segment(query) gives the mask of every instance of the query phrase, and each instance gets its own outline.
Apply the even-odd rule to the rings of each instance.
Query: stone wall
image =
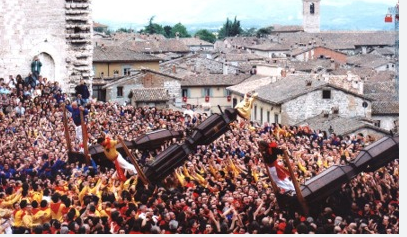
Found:
[[[382,115],[380,116],[372,116],[372,120],[376,120],[380,121],[380,128],[384,129],[389,131],[394,129],[395,127],[395,120],[396,122],[399,118],[399,116],[391,115]]]
[[[50,81],[58,81],[62,86],[65,91],[73,92],[76,85],[82,76],[91,87],[92,74],[92,48],[91,39],[92,33],[91,0],[41,0],[31,1],[15,0],[9,1],[1,0],[0,7],[0,77],[5,77],[11,74],[15,76],[20,73],[24,79],[31,70],[30,65],[34,57],[38,55],[43,64],[41,74]]]
[[[326,88],[331,91],[331,99],[322,99],[322,90],[314,91],[289,101],[282,105],[281,122],[283,124],[293,125],[307,119],[318,115],[325,111],[331,112],[331,108],[335,106],[339,108],[339,116],[352,118],[353,117],[364,117],[371,118],[371,103],[367,100],[368,106],[367,108],[363,108],[362,103],[365,101],[361,98],[332,88]]]

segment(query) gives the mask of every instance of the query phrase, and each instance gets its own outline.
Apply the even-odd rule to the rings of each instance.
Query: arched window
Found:
[[[314,14],[315,12],[315,7],[314,3],[311,3],[310,6],[310,14]]]

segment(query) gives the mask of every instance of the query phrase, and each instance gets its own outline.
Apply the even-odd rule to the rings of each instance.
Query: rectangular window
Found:
[[[254,120],[257,120],[257,106],[258,105],[254,106]]]
[[[280,115],[276,114],[274,116],[274,123],[279,123],[279,116]]]
[[[260,108],[260,124],[263,125],[263,108]]]
[[[188,97],[188,89],[182,89],[182,97]]]
[[[381,121],[379,120],[375,120],[374,123],[375,126],[380,128],[381,125]]]
[[[314,3],[311,3],[310,6],[310,14],[314,14],[315,12],[315,7]]]
[[[207,96],[211,96],[211,89],[209,88],[204,88],[204,95]]]
[[[123,68],[123,74],[124,76],[129,75],[130,75],[130,72],[131,68]]]
[[[270,111],[267,111],[267,122],[270,123]]]
[[[123,87],[121,86],[119,87],[117,87],[117,97],[123,97]]]
[[[325,99],[331,99],[331,90],[323,90],[322,93],[322,98]]]

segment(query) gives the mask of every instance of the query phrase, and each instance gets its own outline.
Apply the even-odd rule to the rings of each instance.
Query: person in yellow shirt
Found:
[[[40,203],[40,207],[38,212],[34,215],[33,219],[34,223],[38,225],[46,223],[49,223],[51,220],[51,210],[47,201],[46,200],[42,200]]]
[[[13,216],[14,224],[14,233],[18,234],[19,232],[20,234],[20,230],[23,225],[22,219],[24,214],[24,210],[21,208],[20,203],[15,203],[14,206]],[[22,204],[25,205],[26,201],[23,201]]]
[[[21,190],[20,190],[15,193],[7,197],[5,193],[0,193],[0,208],[12,208],[14,203],[21,199]]]
[[[28,203],[25,209],[25,214],[23,215],[22,222],[22,226],[26,231],[27,229],[29,230],[33,229],[36,225],[33,221],[33,218],[32,207],[30,203]],[[30,232],[31,234],[31,231]]]
[[[63,213],[62,213],[65,208],[65,204],[62,203],[60,199],[60,194],[58,193],[54,193],[51,198],[51,200],[52,200],[50,205],[51,213],[51,218],[54,219],[55,219],[61,222],[63,221]]]
[[[104,149],[104,153],[107,158],[108,159],[113,162],[114,162],[118,176],[121,181],[126,181],[126,177],[124,175],[123,169],[127,170],[131,172],[131,174],[135,175],[138,173],[137,172],[134,166],[126,161],[122,156],[116,149],[117,141],[112,139],[109,135],[104,135],[106,136],[98,138],[98,143],[102,145]],[[119,139],[123,139],[120,136]]]

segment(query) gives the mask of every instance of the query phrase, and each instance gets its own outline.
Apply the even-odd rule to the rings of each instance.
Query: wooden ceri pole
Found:
[[[86,164],[89,165],[90,165],[90,157],[88,147],[88,136],[87,129],[84,118],[83,112],[84,111],[80,110],[80,115],[82,131],[83,145],[85,158],[86,160]]]
[[[63,109],[63,117],[64,133],[67,145],[67,148],[70,153],[72,150],[72,146],[71,142],[69,129],[68,124],[66,112],[66,108],[64,104]]]
[[[128,157],[130,157],[131,162],[132,162],[138,173],[138,177],[140,178],[144,185],[148,185],[150,183],[145,175],[138,164],[135,157],[134,156],[129,150],[125,143],[124,142],[121,138],[118,138],[118,139],[126,153]]]
[[[278,195],[279,193],[279,189],[277,185],[274,181],[270,173],[267,163],[266,163],[264,158],[262,155],[264,165],[268,176],[270,180],[271,185],[274,191],[276,198],[280,195]]]
[[[289,159],[288,154],[286,149],[284,149],[284,158],[287,166],[290,173],[291,178],[295,188],[297,198],[299,202],[302,207],[303,211],[305,215],[308,215],[309,211],[308,207],[303,196],[302,195],[300,187],[298,182],[295,176],[292,168],[291,163]]]

